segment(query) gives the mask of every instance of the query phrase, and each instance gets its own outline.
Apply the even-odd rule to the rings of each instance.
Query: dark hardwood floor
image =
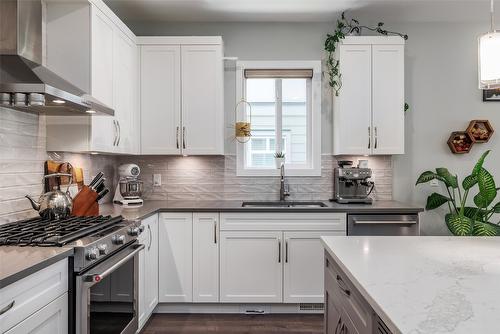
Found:
[[[232,334],[230,333],[266,334],[289,333],[298,334],[323,333],[323,315],[318,315],[314,314],[308,315],[301,314],[293,315],[283,315],[279,314],[265,315],[220,314],[153,314],[141,333],[142,334],[179,333],[186,334],[217,333]]]

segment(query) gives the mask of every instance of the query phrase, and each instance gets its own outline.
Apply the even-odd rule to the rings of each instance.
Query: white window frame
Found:
[[[311,80],[311,89],[307,91],[312,95],[308,107],[312,109],[308,113],[308,142],[310,142],[307,158],[310,163],[306,168],[301,166],[294,168],[285,166],[287,176],[321,176],[321,80],[322,76],[321,67],[321,61],[238,61],[236,64],[236,103],[244,99],[246,90],[244,72],[245,69],[313,69],[313,76]],[[279,176],[279,170],[275,168],[245,168],[246,157],[245,144],[237,143],[236,156],[237,154],[237,176]],[[277,129],[281,127],[281,120],[277,120]]]

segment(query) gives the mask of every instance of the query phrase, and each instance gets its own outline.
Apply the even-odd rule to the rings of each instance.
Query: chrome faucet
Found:
[[[287,196],[290,196],[289,189],[289,187],[285,179],[285,166],[283,162],[282,161],[280,168],[280,201],[285,201]]]

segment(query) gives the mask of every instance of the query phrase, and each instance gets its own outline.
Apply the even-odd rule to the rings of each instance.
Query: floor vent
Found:
[[[323,311],[324,309],[324,304],[322,303],[301,303],[299,306],[299,310],[302,311]]]

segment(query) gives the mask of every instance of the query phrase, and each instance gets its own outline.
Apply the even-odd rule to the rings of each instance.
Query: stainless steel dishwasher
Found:
[[[420,234],[419,227],[418,214],[354,214],[348,215],[347,232],[348,235],[357,236],[417,236]]]

